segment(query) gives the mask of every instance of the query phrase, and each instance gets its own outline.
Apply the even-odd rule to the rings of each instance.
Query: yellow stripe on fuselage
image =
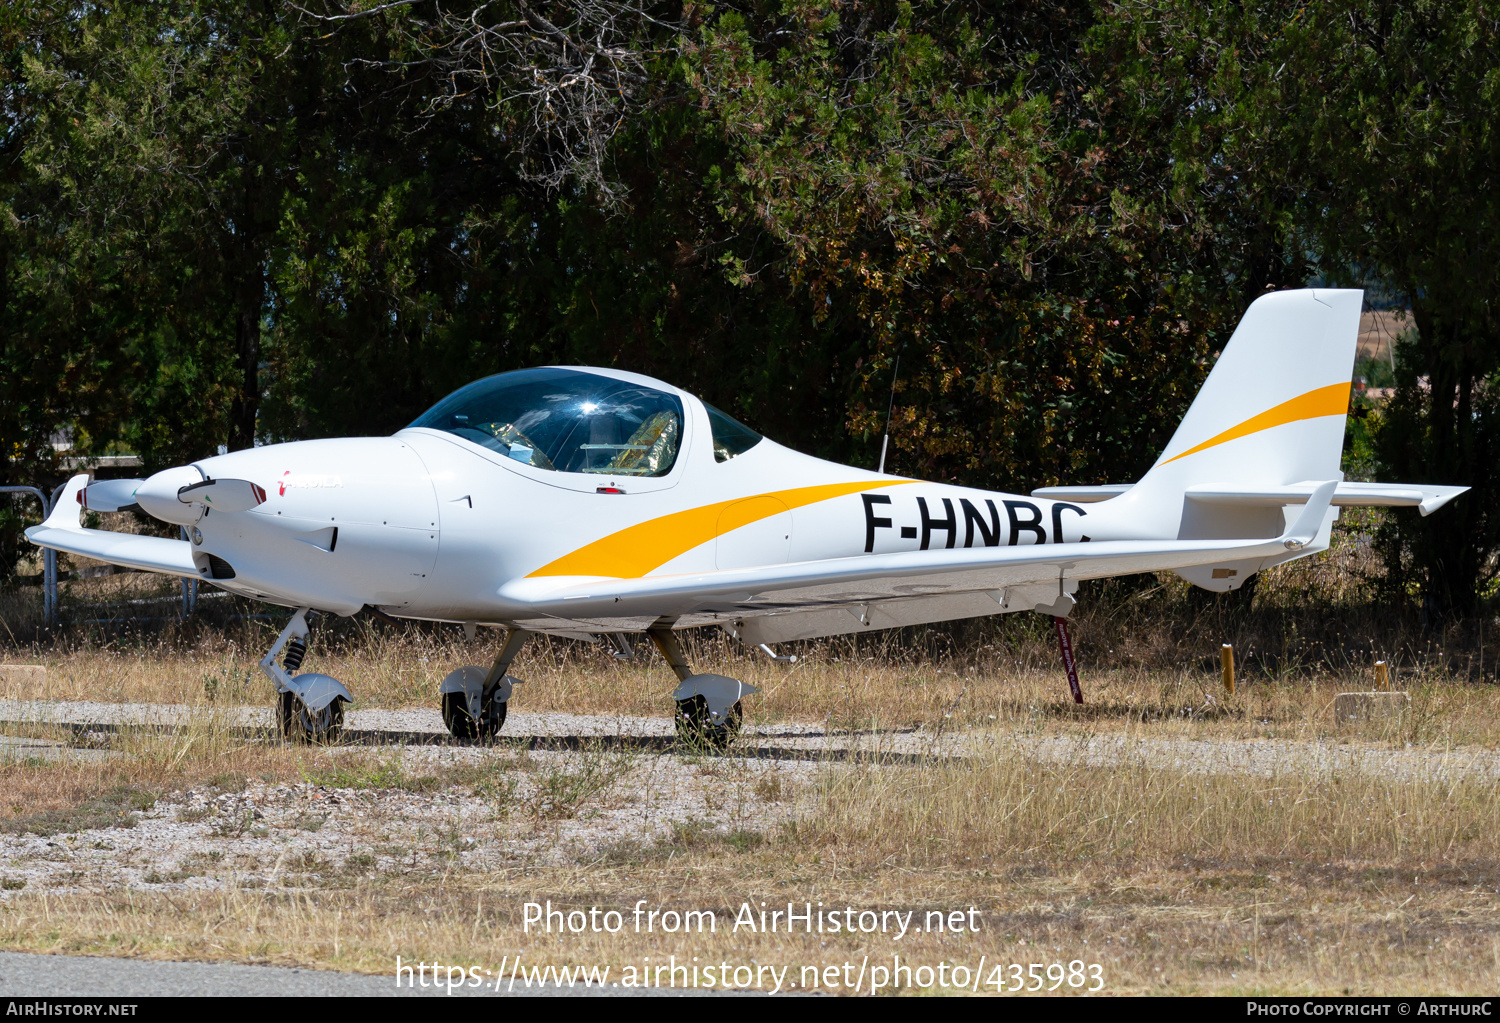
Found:
[[[576,550],[534,571],[529,577],[554,576],[598,576],[636,579],[723,533],[788,510],[848,494],[902,484],[903,480],[877,480],[804,487],[735,499],[681,511],[627,527]],[[720,516],[733,506],[733,511],[721,527]]]
[[[1315,389],[1263,412],[1161,463],[1166,464],[1224,443],[1278,426],[1318,417],[1347,414],[1351,383],[1339,383]]]

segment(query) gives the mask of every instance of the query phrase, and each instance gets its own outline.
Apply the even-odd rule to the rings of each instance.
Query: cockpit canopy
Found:
[[[683,436],[684,408],[679,396],[649,386],[581,370],[548,367],[499,374],[475,382],[449,395],[410,425],[443,430],[539,469],[618,476],[654,477],[669,474],[676,460]],[[710,409],[715,455],[720,462],[745,451],[762,438],[717,410]]]

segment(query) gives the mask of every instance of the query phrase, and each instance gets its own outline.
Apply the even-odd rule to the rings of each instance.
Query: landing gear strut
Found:
[[[489,670],[474,665],[458,669],[447,676],[441,684],[442,712],[445,725],[455,738],[468,741],[493,738],[504,724],[513,687],[522,681],[507,674],[509,667],[532,634],[522,629],[510,629],[500,652]]]
[[[305,657],[312,629],[308,619],[316,614],[308,607],[298,609],[259,665],[278,689],[277,724],[284,739],[320,742],[334,741],[342,729],[344,704],[353,702],[352,694],[337,680],[327,675],[316,673],[295,674]],[[277,655],[283,655],[280,665],[276,661]]]
[[[677,637],[666,621],[646,631],[680,682],[672,696],[676,703],[675,723],[678,738],[687,744],[715,750],[726,749],[740,731],[744,720],[741,697],[755,693],[758,689],[726,676],[693,673],[686,660]]]

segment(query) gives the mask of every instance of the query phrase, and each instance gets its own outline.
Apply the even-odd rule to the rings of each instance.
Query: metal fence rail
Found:
[[[53,549],[44,549],[43,561],[44,571],[43,576],[44,618],[48,628],[55,628],[58,623],[57,555]],[[49,517],[55,500],[63,488],[59,487],[51,500],[40,488],[28,486],[0,486],[0,493],[18,493],[36,497],[41,505],[43,522]]]

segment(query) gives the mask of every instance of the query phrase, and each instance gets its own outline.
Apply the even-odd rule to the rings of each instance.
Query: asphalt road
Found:
[[[280,967],[0,952],[0,997],[65,997],[98,998],[227,996],[347,997],[351,996],[450,997],[444,988],[396,988],[393,976],[375,976]],[[576,997],[688,996],[741,993],[682,990],[551,986],[526,989],[518,979],[513,991],[476,988],[455,989],[452,996],[515,997]]]

